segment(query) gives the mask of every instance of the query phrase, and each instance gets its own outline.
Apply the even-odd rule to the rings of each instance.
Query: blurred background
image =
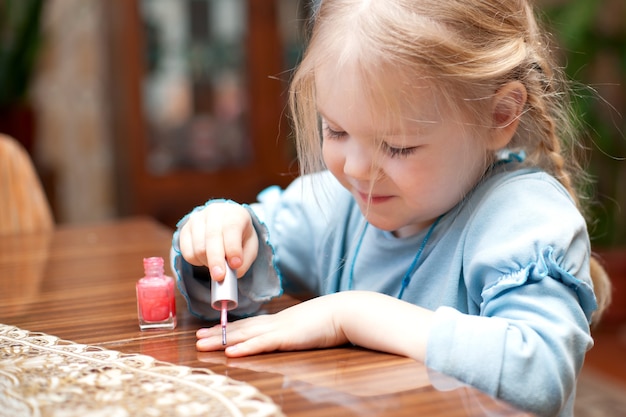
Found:
[[[297,173],[295,154],[288,137],[289,127],[284,114],[288,76],[301,51],[303,22],[309,12],[303,2],[289,0],[4,0],[0,1],[1,82],[0,113],[0,132],[8,133],[22,141],[32,155],[53,208],[57,224],[91,222],[129,215],[149,215],[172,227],[188,210],[212,197],[224,197],[252,202],[259,191],[272,184],[287,185]]]
[[[287,80],[300,54],[309,5],[305,0],[0,0],[0,130],[22,141],[33,157],[51,203],[57,224],[92,222],[130,215],[150,215],[170,226],[193,207],[215,196],[250,202],[263,187],[273,184],[287,185],[298,172],[285,111]],[[542,15],[553,29],[562,61],[572,79],[582,83],[577,90],[577,113],[585,125],[588,170],[595,179],[592,233],[596,247],[626,246],[626,165],[625,112],[626,106],[626,4],[625,0],[539,0]]]

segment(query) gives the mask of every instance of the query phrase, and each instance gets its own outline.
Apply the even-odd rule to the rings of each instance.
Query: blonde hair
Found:
[[[491,99],[501,87],[512,81],[522,82],[527,92],[527,100],[515,134],[508,147],[526,152],[525,164],[541,168],[558,179],[583,211],[579,192],[586,179],[575,154],[579,143],[571,109],[567,81],[554,59],[547,33],[541,29],[528,0],[383,0],[322,0],[312,20],[311,35],[306,52],[292,79],[289,100],[302,174],[324,169],[321,147],[321,135],[316,103],[316,70],[323,64],[335,64],[338,71],[345,62],[356,62],[367,94],[393,102],[391,95],[407,90],[406,84],[391,92],[382,91],[378,82],[384,70],[404,71],[403,82],[415,77],[431,81],[447,104],[468,114],[478,127],[491,125]],[[610,296],[610,282],[601,267],[592,256],[591,272],[599,308],[596,313],[597,318],[608,304]]]

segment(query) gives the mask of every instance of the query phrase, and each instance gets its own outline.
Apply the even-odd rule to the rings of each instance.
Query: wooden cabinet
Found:
[[[170,226],[191,209],[210,198],[224,197],[243,202],[252,202],[259,191],[272,184],[284,186],[293,180],[298,171],[286,111],[289,70],[298,54],[298,16],[289,14],[306,14],[306,10],[296,10],[293,0],[159,0],[124,0],[106,2],[109,49],[108,88],[111,99],[111,134],[115,142],[116,180],[119,215],[148,214]],[[287,41],[285,33],[292,33]]]

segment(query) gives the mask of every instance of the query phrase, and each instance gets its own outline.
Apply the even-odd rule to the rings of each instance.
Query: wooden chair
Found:
[[[0,236],[12,234],[41,232],[49,231],[54,228],[54,220],[50,206],[30,156],[19,142],[9,136],[0,134]]]

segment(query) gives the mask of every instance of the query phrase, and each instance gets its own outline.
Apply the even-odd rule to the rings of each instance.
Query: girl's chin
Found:
[[[364,215],[369,224],[379,229],[392,233],[395,237],[402,238],[410,237],[419,233],[430,225],[426,224],[408,224],[400,225],[396,223],[391,223],[368,215],[364,213]]]
[[[382,220],[381,219],[371,215],[371,212],[368,216],[368,213],[363,213],[363,214],[367,221],[370,225],[375,227],[378,229],[393,233],[395,235],[398,230],[402,230],[406,226],[400,225],[396,223],[392,223],[388,221]]]

